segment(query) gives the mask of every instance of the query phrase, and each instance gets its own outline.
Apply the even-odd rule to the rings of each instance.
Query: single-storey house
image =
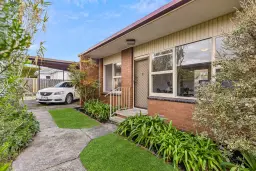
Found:
[[[239,8],[239,0],[174,0],[160,8],[92,47],[79,55],[81,61],[88,58],[96,59],[98,66],[94,70],[90,70],[90,75],[98,79],[101,84],[99,92],[99,98],[103,101],[124,110],[141,108],[146,110],[148,115],[153,115],[158,114],[172,121],[177,128],[189,131],[194,131],[192,115],[196,101],[196,92],[199,85],[212,79],[216,72],[216,68],[212,64],[216,57],[217,51],[221,52],[223,39],[221,34],[232,30],[233,26],[231,19],[234,14],[235,8]],[[85,69],[81,63],[81,70]]]

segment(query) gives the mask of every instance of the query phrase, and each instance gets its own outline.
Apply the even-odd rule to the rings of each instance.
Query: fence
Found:
[[[24,80],[26,88],[26,94],[34,94],[40,89],[42,89],[55,86],[57,84],[63,81],[62,79],[40,79],[40,87],[39,84],[39,79],[35,78],[25,78]]]

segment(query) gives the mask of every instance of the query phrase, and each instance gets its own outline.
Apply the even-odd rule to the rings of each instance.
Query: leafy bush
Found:
[[[224,52],[224,54],[216,63],[220,68],[220,69],[216,76],[216,81],[210,83],[199,88],[197,92],[198,102],[196,106],[193,118],[199,126],[206,127],[211,131],[212,138],[220,143],[225,144],[231,150],[245,151],[251,153],[256,157],[256,85],[256,26],[255,22],[256,14],[256,0],[247,0],[242,2],[242,10],[237,12],[233,19],[234,29],[233,31],[224,35],[224,41],[223,48],[229,52],[233,52],[232,57]],[[229,86],[225,86],[224,83],[229,83]]]
[[[226,162],[222,163],[223,166],[231,170],[232,171],[255,171],[256,169],[256,157],[251,154],[247,152],[242,152],[243,159],[242,157],[240,160],[242,164],[240,165]]]
[[[84,109],[88,115],[96,119],[101,122],[105,122],[109,120],[110,114],[110,105],[104,103],[99,101],[100,100],[89,100],[84,103]]]
[[[0,146],[5,148],[1,149],[0,150],[0,162],[4,161],[8,161],[13,159],[18,155],[21,150],[27,146],[32,139],[32,138],[39,130],[39,124],[35,119],[32,113],[26,112],[28,111],[24,108],[20,107],[21,108],[15,108],[11,106],[8,107],[6,112],[1,110],[0,111],[1,115],[0,120],[0,127],[4,129],[0,129]]]
[[[156,153],[167,161],[172,161],[173,165],[177,168],[178,165],[182,165],[188,170],[221,170],[221,163],[223,162],[223,158],[221,153],[218,149],[216,144],[209,139],[199,136],[195,136],[191,134],[184,132],[179,131],[171,125],[173,123],[166,124],[163,119],[158,116],[153,117],[147,116],[138,115],[129,118],[120,124],[116,132],[120,135],[125,136],[137,143],[148,148]]]

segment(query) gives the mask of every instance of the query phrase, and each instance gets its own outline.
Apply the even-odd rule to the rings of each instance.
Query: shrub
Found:
[[[243,164],[240,165],[226,162],[222,163],[223,166],[231,170],[231,171],[235,170],[233,171],[255,171],[256,169],[256,160],[255,156],[254,156],[251,154],[247,152],[242,152],[242,154],[243,158],[240,158],[240,162]]]
[[[184,132],[179,131],[171,125],[173,123],[166,124],[163,119],[158,116],[153,117],[149,116],[144,116],[139,115],[129,118],[120,124],[116,132],[120,135],[128,137],[128,139],[132,140],[135,142],[152,150],[167,161],[172,161],[173,165],[177,168],[178,165],[182,165],[188,170],[221,170],[221,163],[223,162],[223,158],[221,153],[218,149],[216,144],[209,139],[197,135],[197,136]]]
[[[32,113],[26,112],[28,111],[24,108],[20,108],[16,109],[12,107],[11,107],[9,108],[8,108],[7,112],[0,111],[1,115],[0,120],[0,127],[3,128],[0,132],[0,146],[5,148],[1,149],[3,150],[0,149],[0,164],[2,161],[6,161],[14,159],[19,153],[22,149],[26,147],[32,139],[32,138],[39,130],[39,124],[35,119]]]
[[[105,103],[98,101],[100,100],[89,100],[84,103],[84,109],[88,115],[92,117],[101,122],[105,122],[109,120],[110,114],[110,106],[107,104],[103,104]]]
[[[245,151],[256,155],[256,84],[256,26],[255,22],[256,14],[256,0],[247,0],[242,3],[242,10],[236,12],[236,15],[233,19],[234,29],[232,32],[224,34],[224,49],[233,52],[233,58],[226,54],[219,59],[216,63],[220,68],[220,71],[217,73],[215,81],[199,88],[197,92],[198,100],[193,117],[198,126],[207,127],[212,133],[211,135],[214,140],[226,145],[231,150]],[[228,82],[230,86],[222,85]]]

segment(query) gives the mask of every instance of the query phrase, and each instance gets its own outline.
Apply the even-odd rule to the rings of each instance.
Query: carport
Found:
[[[78,63],[73,61],[60,60],[48,58],[41,58],[33,56],[31,56],[27,59],[31,60],[33,65],[37,65],[39,69],[38,72],[39,72],[38,76],[38,80],[39,90],[40,88],[40,74],[41,66],[44,67],[45,67],[61,70],[63,71],[63,82],[64,80],[64,71],[68,71],[68,67],[73,63]]]

